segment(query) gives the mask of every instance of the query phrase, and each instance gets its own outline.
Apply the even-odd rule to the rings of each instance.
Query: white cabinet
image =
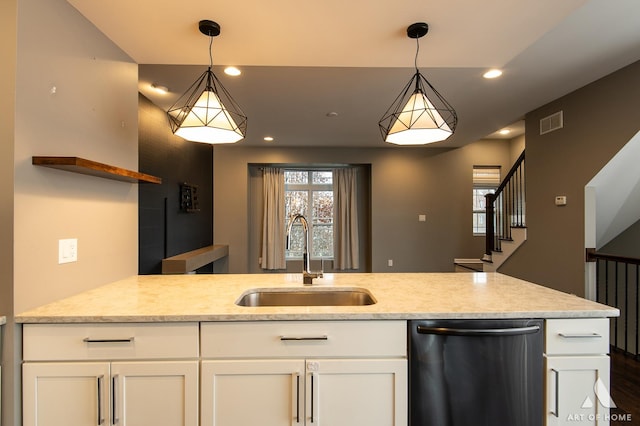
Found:
[[[609,391],[610,380],[609,335],[609,319],[546,320],[545,362],[546,366],[546,387],[547,391],[546,406],[546,418],[548,426],[563,425],[609,425],[609,409],[613,406]]]
[[[307,408],[305,418],[308,424],[345,426],[358,425],[388,425],[405,426],[407,421],[406,413],[407,407],[406,391],[407,367],[406,360],[374,359],[331,359],[329,360],[307,360],[306,384]]]
[[[303,414],[304,378],[304,360],[227,360],[223,361],[202,361],[202,425],[218,426],[227,425],[241,426],[246,425],[291,425],[302,419]]]
[[[154,424],[177,426],[198,426],[198,324],[173,325],[114,325],[25,325],[23,329],[24,343],[23,388],[23,426],[71,425],[104,425],[143,426]],[[51,347],[52,340],[59,342]]]
[[[172,425],[179,426],[198,425],[198,361],[171,361],[112,363],[111,372],[112,394],[112,424],[121,424],[130,426],[139,425]]]
[[[109,403],[108,383],[109,379],[109,363],[81,363],[25,363],[23,367],[23,425],[52,426],[63,423],[70,426],[95,425],[109,424],[109,413],[107,408]]]
[[[300,322],[226,323],[208,323],[202,325],[202,426],[264,426],[287,425],[376,426],[407,425],[407,390],[406,323],[402,321],[355,321],[319,322]]]

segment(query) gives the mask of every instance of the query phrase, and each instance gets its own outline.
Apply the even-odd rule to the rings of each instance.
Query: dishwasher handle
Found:
[[[462,328],[434,327],[430,327],[419,325],[418,324],[417,329],[418,334],[452,335],[453,336],[511,336],[529,334],[533,334],[540,331],[540,326],[536,325],[524,327],[504,328],[486,328],[482,329]]]

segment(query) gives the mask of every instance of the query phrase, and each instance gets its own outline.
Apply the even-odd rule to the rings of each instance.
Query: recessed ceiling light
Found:
[[[229,66],[224,69],[224,73],[230,76],[239,76],[241,73],[241,71],[237,68],[233,66]]]
[[[274,140],[274,138],[270,136],[266,136],[262,139],[265,141],[270,142]]]
[[[483,77],[487,79],[493,79],[501,76],[502,75],[502,71],[498,69],[491,69],[489,70],[483,74]]]
[[[506,135],[510,133],[512,131],[509,129],[503,129],[499,131],[499,134],[504,135]]]
[[[169,93],[169,89],[165,86],[159,85],[154,83],[150,85],[151,88],[158,93],[162,94],[166,94]]]

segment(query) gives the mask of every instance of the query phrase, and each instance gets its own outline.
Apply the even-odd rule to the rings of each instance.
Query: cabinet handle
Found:
[[[112,424],[115,425],[119,423],[118,412],[117,407],[118,397],[117,388],[119,376],[115,374],[112,378]]]
[[[97,397],[98,401],[97,408],[97,417],[98,425],[102,425],[104,423],[103,408],[103,399],[104,379],[104,375],[102,375],[97,377]]]
[[[284,336],[280,336],[280,340],[283,341],[324,341],[328,340],[328,336],[327,335],[317,336],[310,336],[306,337],[298,336],[286,336],[282,335]]]
[[[561,332],[557,334],[562,338],[573,339],[594,338],[600,338],[603,336],[599,334],[594,332],[590,333],[563,333]]]
[[[311,382],[310,409],[310,423],[314,423],[316,419],[314,417],[314,406],[315,392],[316,394],[315,387],[315,374],[311,372],[310,377]]]
[[[295,373],[296,381],[296,423],[300,423],[300,375],[299,373]]]
[[[554,369],[551,369],[551,370],[555,376],[555,385],[554,405],[554,409],[549,412],[557,418],[559,417],[559,371]]]
[[[93,339],[88,337],[83,339],[83,342],[88,343],[130,343],[134,342],[135,338],[133,337],[117,339]]]

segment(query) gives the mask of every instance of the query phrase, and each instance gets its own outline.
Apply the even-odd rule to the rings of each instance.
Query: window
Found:
[[[473,231],[474,235],[486,235],[486,202],[485,195],[494,192],[500,183],[500,166],[473,166]]]
[[[290,217],[296,214],[303,214],[309,223],[309,248],[310,258],[322,258],[329,259],[333,258],[333,175],[331,170],[285,170],[285,213],[286,227]],[[300,222],[296,221],[292,228],[290,249],[286,253],[286,259],[302,259],[304,244],[303,228]]]

